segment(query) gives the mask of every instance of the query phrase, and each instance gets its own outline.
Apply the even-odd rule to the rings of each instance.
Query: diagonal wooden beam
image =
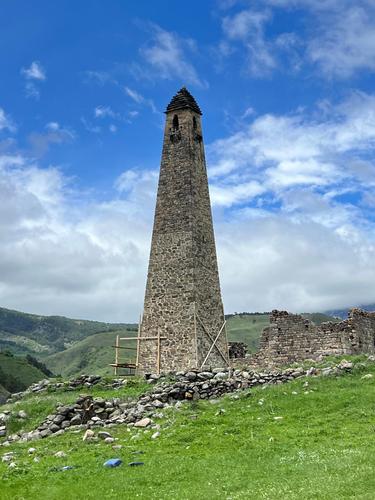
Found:
[[[227,358],[223,353],[219,346],[217,345],[216,344],[212,335],[208,332],[199,315],[196,313],[197,318],[206,334],[214,345],[224,361],[229,367],[229,363],[230,364]]]
[[[224,321],[224,322],[218,333],[207,354],[201,366],[201,370],[202,369],[206,362],[212,350],[216,344],[217,341],[226,323],[226,321]]]

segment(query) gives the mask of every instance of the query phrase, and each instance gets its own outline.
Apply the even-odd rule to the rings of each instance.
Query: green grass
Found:
[[[139,441],[130,440],[135,431],[129,432],[125,425],[109,430],[124,448],[116,451],[103,442],[91,443],[82,442],[82,432],[34,442],[40,462],[35,464],[27,452],[30,444],[13,445],[1,451],[16,451],[17,469],[9,469],[6,464],[0,463],[0,498],[5,499],[89,499],[93,498],[118,499],[136,498],[145,499],[304,499],[373,499],[375,488],[375,410],[374,406],[375,365],[369,364],[349,374],[338,377],[302,378],[288,384],[239,392],[239,400],[230,395],[215,402],[202,402],[184,405],[180,411],[170,410],[161,421],[161,437],[151,441],[151,432],[139,434]],[[124,463],[117,469],[105,469],[102,465],[106,459],[120,457]],[[76,469],[58,473],[51,468],[63,465],[74,465]],[[146,464],[142,467],[132,468],[126,464],[133,460],[141,460]],[[58,459],[52,454],[62,449],[69,455],[64,459]],[[360,377],[371,372],[374,378],[365,380]],[[143,450],[143,455],[132,455],[135,450]],[[50,409],[44,408],[40,416]],[[310,385],[304,387],[306,379]]]
[[[121,330],[123,331],[98,333],[90,336],[72,346],[64,351],[55,354],[43,359],[43,362],[55,373],[66,377],[70,377],[82,373],[105,375],[113,374],[113,368],[109,366],[115,360],[115,350],[113,347],[115,343],[115,338],[117,334],[128,337],[137,335],[137,331],[133,331]],[[122,360],[129,359],[129,354],[134,356],[133,351],[121,350],[120,355]],[[125,345],[130,346],[129,342]]]

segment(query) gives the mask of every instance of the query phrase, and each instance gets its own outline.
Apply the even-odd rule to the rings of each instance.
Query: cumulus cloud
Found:
[[[192,84],[201,87],[206,87],[207,83],[199,78],[198,74],[195,68],[188,58],[188,53],[196,50],[195,42],[191,39],[186,39],[181,37],[175,33],[164,30],[156,25],[151,25],[152,37],[149,43],[140,50],[141,55],[148,66],[147,71],[141,71],[142,75],[149,74],[151,70],[153,77],[170,80],[178,78],[183,82]]]
[[[1,156],[0,161],[0,198],[7,201],[0,206],[0,223],[2,238],[0,249],[0,302],[3,306],[48,314],[62,314],[113,321],[135,320],[140,311],[143,298],[155,190],[146,188],[151,180],[141,172],[138,181],[128,186],[126,198],[118,197],[106,202],[99,203],[86,198],[82,193],[75,192],[74,188],[59,170],[54,168],[43,169],[23,157]]]

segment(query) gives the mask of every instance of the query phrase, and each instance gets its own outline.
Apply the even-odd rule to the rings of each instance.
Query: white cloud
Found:
[[[207,82],[200,79],[196,70],[192,63],[188,60],[186,52],[195,52],[195,44],[193,40],[189,39],[185,39],[173,32],[169,32],[156,25],[152,25],[153,36],[151,42],[140,50],[141,55],[149,66],[147,70],[141,70],[141,74],[150,76],[150,72],[152,69],[152,77],[164,79],[179,79],[185,83],[190,83],[202,87],[207,87]]]
[[[144,97],[134,89],[130,89],[129,87],[125,86],[124,89],[125,93],[132,99],[137,103],[140,104],[144,102]]]
[[[277,63],[273,53],[273,48],[271,43],[267,41],[265,34],[265,24],[270,20],[271,16],[270,11],[262,11],[244,10],[232,16],[226,16],[223,20],[223,30],[227,38],[232,41],[239,40],[245,45],[247,53],[247,66],[249,71],[256,76],[260,76],[268,73],[277,67]],[[225,50],[224,56],[228,54],[228,47],[224,44]]]
[[[13,122],[9,116],[5,113],[4,109],[0,107],[0,131],[6,130],[10,132],[15,132],[16,128]]]
[[[257,77],[267,75],[276,68],[297,71],[310,64],[315,65],[318,70],[317,75],[327,78],[349,78],[363,70],[371,71],[375,70],[375,3],[370,0],[359,0],[355,2],[348,0],[326,0],[321,2],[314,0],[267,0],[253,3],[252,8],[223,17],[223,31],[226,38],[220,42],[219,49],[224,57],[233,54],[233,42],[240,41],[247,51],[247,66],[250,72]],[[271,30],[267,34],[265,29],[280,15],[290,14],[306,20],[304,32],[282,32],[276,36]],[[243,2],[234,2],[241,6]]]
[[[46,80],[46,73],[44,69],[38,61],[33,61],[29,68],[22,68],[21,73],[26,80],[25,85],[25,92],[27,97],[35,98],[37,101],[40,97],[40,91],[37,84],[41,82]]]
[[[38,61],[33,61],[30,66],[29,68],[22,68],[21,72],[25,77],[27,79],[34,80],[38,80],[42,81],[46,80],[46,73],[44,69]]]
[[[247,128],[209,146],[208,151],[212,164],[210,171],[212,177],[217,178],[235,172],[241,172],[242,178],[245,172],[254,176],[261,176],[271,189],[299,184],[327,185],[355,177],[355,169],[348,167],[348,157],[351,165],[375,150],[375,96],[358,92],[353,94],[339,106],[329,106],[329,113],[317,109],[311,116],[304,110],[285,116],[279,116],[268,114],[257,117]]]
[[[326,75],[334,77],[348,77],[363,69],[374,71],[375,67],[375,4],[367,2],[360,2],[358,4],[349,8],[344,4],[327,14],[321,21],[318,36],[312,38],[308,45],[308,53],[311,60],[319,65]]]
[[[276,308],[299,312],[308,311],[322,311],[333,308],[371,303],[375,300],[375,294],[371,283],[375,277],[372,263],[375,251],[373,235],[372,239],[364,232],[359,234],[354,244],[329,229],[314,221],[294,222],[286,216],[274,216],[270,213],[267,217],[257,218],[228,223],[217,223],[216,228],[217,243],[224,303],[226,311],[268,311]]]
[[[82,193],[74,191],[74,188],[59,170],[53,168],[43,169],[21,157],[1,156],[0,161],[0,198],[6,202],[0,205],[0,226],[2,237],[0,249],[0,303],[4,306],[34,312],[92,318],[115,321],[135,321],[141,311],[151,231],[152,215],[156,190],[155,181],[150,174],[141,172],[128,188],[126,196],[100,203],[89,199]]]
[[[95,107],[94,112],[95,119],[96,118],[104,118],[108,117],[115,118],[119,115],[113,111],[110,106],[101,106],[103,105]]]

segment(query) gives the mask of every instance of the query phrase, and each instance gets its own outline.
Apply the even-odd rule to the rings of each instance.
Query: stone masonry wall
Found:
[[[368,312],[357,309],[353,309],[349,312],[348,319],[340,322],[325,322],[318,326],[299,315],[291,314],[285,311],[272,311],[270,318],[270,326],[264,329],[261,338],[259,351],[253,356],[247,359],[247,363],[252,366],[280,366],[307,359],[313,359],[323,355],[342,355],[366,353],[375,354],[375,312]]]

